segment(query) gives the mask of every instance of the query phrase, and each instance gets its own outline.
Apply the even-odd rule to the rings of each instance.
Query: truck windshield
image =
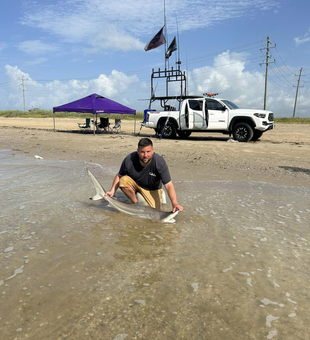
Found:
[[[228,100],[222,100],[222,102],[226,104],[231,110],[238,109],[240,108],[237,106],[237,105],[232,102]]]

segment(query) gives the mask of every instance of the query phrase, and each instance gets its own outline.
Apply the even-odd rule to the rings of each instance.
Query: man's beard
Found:
[[[140,161],[144,164],[146,165],[150,163],[152,159],[152,157],[148,159],[147,158],[145,162],[144,158],[140,158]]]

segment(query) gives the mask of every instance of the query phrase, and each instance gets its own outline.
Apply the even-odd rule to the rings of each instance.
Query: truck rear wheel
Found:
[[[179,131],[177,132],[180,138],[184,139],[188,138],[191,134],[193,132],[189,131]]]
[[[160,129],[160,134],[161,136],[163,132],[163,137],[166,138],[175,138],[176,136],[176,129],[172,122],[167,121],[169,122],[165,125],[163,123]],[[164,133],[163,131],[164,128]]]
[[[236,140],[240,142],[246,142],[250,141],[253,137],[254,132],[250,125],[246,123],[237,123],[233,128],[233,136],[234,140]]]

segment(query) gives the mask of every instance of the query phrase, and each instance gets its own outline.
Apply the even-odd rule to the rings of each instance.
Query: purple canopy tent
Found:
[[[135,134],[136,118],[136,111],[116,102],[104,97],[97,94],[93,94],[86,97],[80,99],[57,107],[53,107],[54,125],[54,132],[55,130],[55,112],[71,112],[88,113],[92,113],[95,121],[95,114],[97,119],[97,114],[135,114],[135,121],[134,132]],[[95,133],[95,124],[94,126],[94,135]]]

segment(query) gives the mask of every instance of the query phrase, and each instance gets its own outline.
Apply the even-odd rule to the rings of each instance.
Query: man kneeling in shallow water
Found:
[[[149,206],[159,209],[161,209],[162,197],[163,192],[162,185],[163,184],[167,192],[172,204],[173,212],[177,210],[182,211],[183,207],[177,203],[177,197],[174,186],[172,182],[168,167],[163,157],[154,152],[152,141],[148,138],[143,138],[139,141],[137,151],[130,154],[123,160],[119,171],[114,178],[111,189],[106,194],[112,197],[119,187],[124,193],[133,203],[137,203],[137,199],[136,194],[141,194]]]

